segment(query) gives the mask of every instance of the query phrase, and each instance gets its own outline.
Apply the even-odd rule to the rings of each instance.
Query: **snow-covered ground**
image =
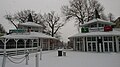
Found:
[[[43,51],[42,60],[39,60],[39,67],[120,67],[120,54],[118,53],[98,53],[82,52],[70,51],[66,51],[67,55],[67,56],[58,57],[57,55],[57,51]],[[31,54],[30,57],[28,65],[25,65],[25,61],[20,64],[15,64],[11,62],[7,59],[6,66],[4,67],[35,67],[35,54]],[[2,66],[2,57],[0,57],[0,67]]]

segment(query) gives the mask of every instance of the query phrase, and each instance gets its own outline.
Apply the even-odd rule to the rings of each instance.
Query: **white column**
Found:
[[[91,42],[91,52],[93,52],[93,46]]]
[[[107,42],[108,44],[107,43],[108,47],[108,52],[110,52],[109,47],[109,42]]]
[[[35,56],[36,58],[35,59],[36,63],[35,67],[39,67],[39,56],[38,51]]]
[[[48,50],[50,50],[50,39],[48,39]]]
[[[114,35],[112,38],[112,50],[114,53]],[[115,42],[116,42],[116,41],[115,40]]]
[[[85,37],[83,37],[83,48],[82,48],[85,53]]]
[[[16,56],[17,54],[17,45],[18,39],[14,39],[16,43]]]
[[[101,53],[101,43],[99,43],[99,49]]]
[[[98,45],[96,41],[96,52],[98,52]]]
[[[40,60],[42,60],[42,48],[43,44],[42,46],[43,42],[43,39],[40,39],[40,43],[41,41],[40,46]]]
[[[103,43],[102,41],[103,47],[103,52],[105,52],[104,41],[104,37],[102,37],[102,39]]]
[[[6,38],[4,42],[3,41],[4,45],[4,54],[2,63],[2,67],[5,67],[6,61],[6,42],[7,44]]]
[[[26,43],[27,39],[25,39],[24,42],[24,54],[26,51]]]
[[[73,50],[75,50],[75,38],[73,38]]]
[[[119,52],[119,43],[117,35],[115,38],[116,44],[116,51]],[[115,49],[114,50],[115,52]]]
[[[53,39],[53,51],[55,47],[55,41]]]
[[[105,46],[103,41],[103,52],[105,52]]]
[[[33,39],[31,39],[32,43],[32,53],[33,51]]]
[[[87,51],[88,53],[88,42],[86,42]]]

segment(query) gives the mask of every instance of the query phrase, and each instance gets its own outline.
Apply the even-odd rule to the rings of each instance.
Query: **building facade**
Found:
[[[73,44],[73,50],[77,51],[90,52],[120,52],[120,31],[118,31],[113,28],[112,29],[112,25],[116,25],[114,23],[106,21],[99,19],[94,19],[88,22],[85,22],[87,23],[81,25],[81,33],[76,34],[70,37],[69,38],[70,42],[74,43]]]
[[[0,53],[16,54],[24,54],[27,50],[31,53],[39,51],[40,49],[45,50],[53,50],[59,47],[59,44],[60,42],[57,38],[53,37],[50,36],[45,34],[46,33],[42,33],[43,29],[44,28],[40,25],[31,21],[27,21],[29,22],[23,23],[18,24],[18,29],[14,29],[10,30],[10,34],[9,35],[5,35],[0,37]]]

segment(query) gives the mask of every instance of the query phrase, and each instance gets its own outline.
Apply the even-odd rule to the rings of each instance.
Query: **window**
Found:
[[[92,37],[92,41],[96,41],[96,37]]]
[[[90,25],[92,29],[92,27],[97,27],[97,24],[92,24]]]
[[[112,41],[112,37],[104,37],[104,41]]]
[[[109,42],[109,50],[112,51],[112,42]]]
[[[105,51],[108,51],[108,43],[106,42],[104,43]]]
[[[97,26],[101,27],[104,27],[104,24],[100,24]]]
[[[87,37],[87,41],[96,41],[96,37]]]
[[[93,51],[96,51],[96,43],[92,43],[93,49]]]
[[[77,41],[80,41],[80,38],[77,38]]]
[[[91,43],[88,43],[88,51],[91,51]]]
[[[91,37],[87,37],[87,41],[91,41]]]

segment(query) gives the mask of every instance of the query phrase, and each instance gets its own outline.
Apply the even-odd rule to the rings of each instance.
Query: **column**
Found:
[[[16,43],[16,56],[17,54],[17,45],[18,39],[14,39]]]
[[[96,52],[98,52],[98,44],[96,42]]]
[[[86,43],[87,51],[88,53],[88,42]]]
[[[103,41],[103,52],[105,52],[105,46]]]
[[[6,38],[4,42],[3,41],[4,45],[4,52],[2,64],[2,67],[5,67],[6,61],[6,42],[7,44]]]
[[[116,51],[119,52],[119,43],[118,39],[119,39],[116,35],[115,39],[116,43]],[[114,50],[115,52],[115,49]]]
[[[40,39],[40,49],[44,48],[43,47],[43,39]]]
[[[40,45],[39,41],[39,38],[35,40],[37,40],[37,53],[39,49],[39,43]]]
[[[112,50],[114,53],[114,35],[112,38]]]
[[[73,50],[77,49],[75,47],[75,38],[73,38]]]
[[[4,53],[6,53],[6,44],[8,40],[6,38],[4,42],[3,41],[4,45]]]
[[[33,44],[33,39],[31,39],[32,43],[32,53],[33,51],[33,47],[34,49]]]
[[[50,39],[48,39],[48,50],[50,50]]]
[[[103,43],[102,41],[103,47],[103,52],[105,52],[104,41],[104,37],[102,37],[102,39]]]
[[[91,52],[93,52],[93,46],[91,42]]]
[[[107,45],[108,45],[108,52],[110,52],[109,47],[109,41]]]
[[[53,45],[52,49],[54,50],[55,45],[55,41],[53,39]]]
[[[83,47],[82,48],[85,53],[85,37],[82,38],[83,43]]]
[[[25,39],[24,42],[24,53],[26,53],[26,43],[27,39]]]
[[[101,53],[101,43],[99,43],[99,49]]]

